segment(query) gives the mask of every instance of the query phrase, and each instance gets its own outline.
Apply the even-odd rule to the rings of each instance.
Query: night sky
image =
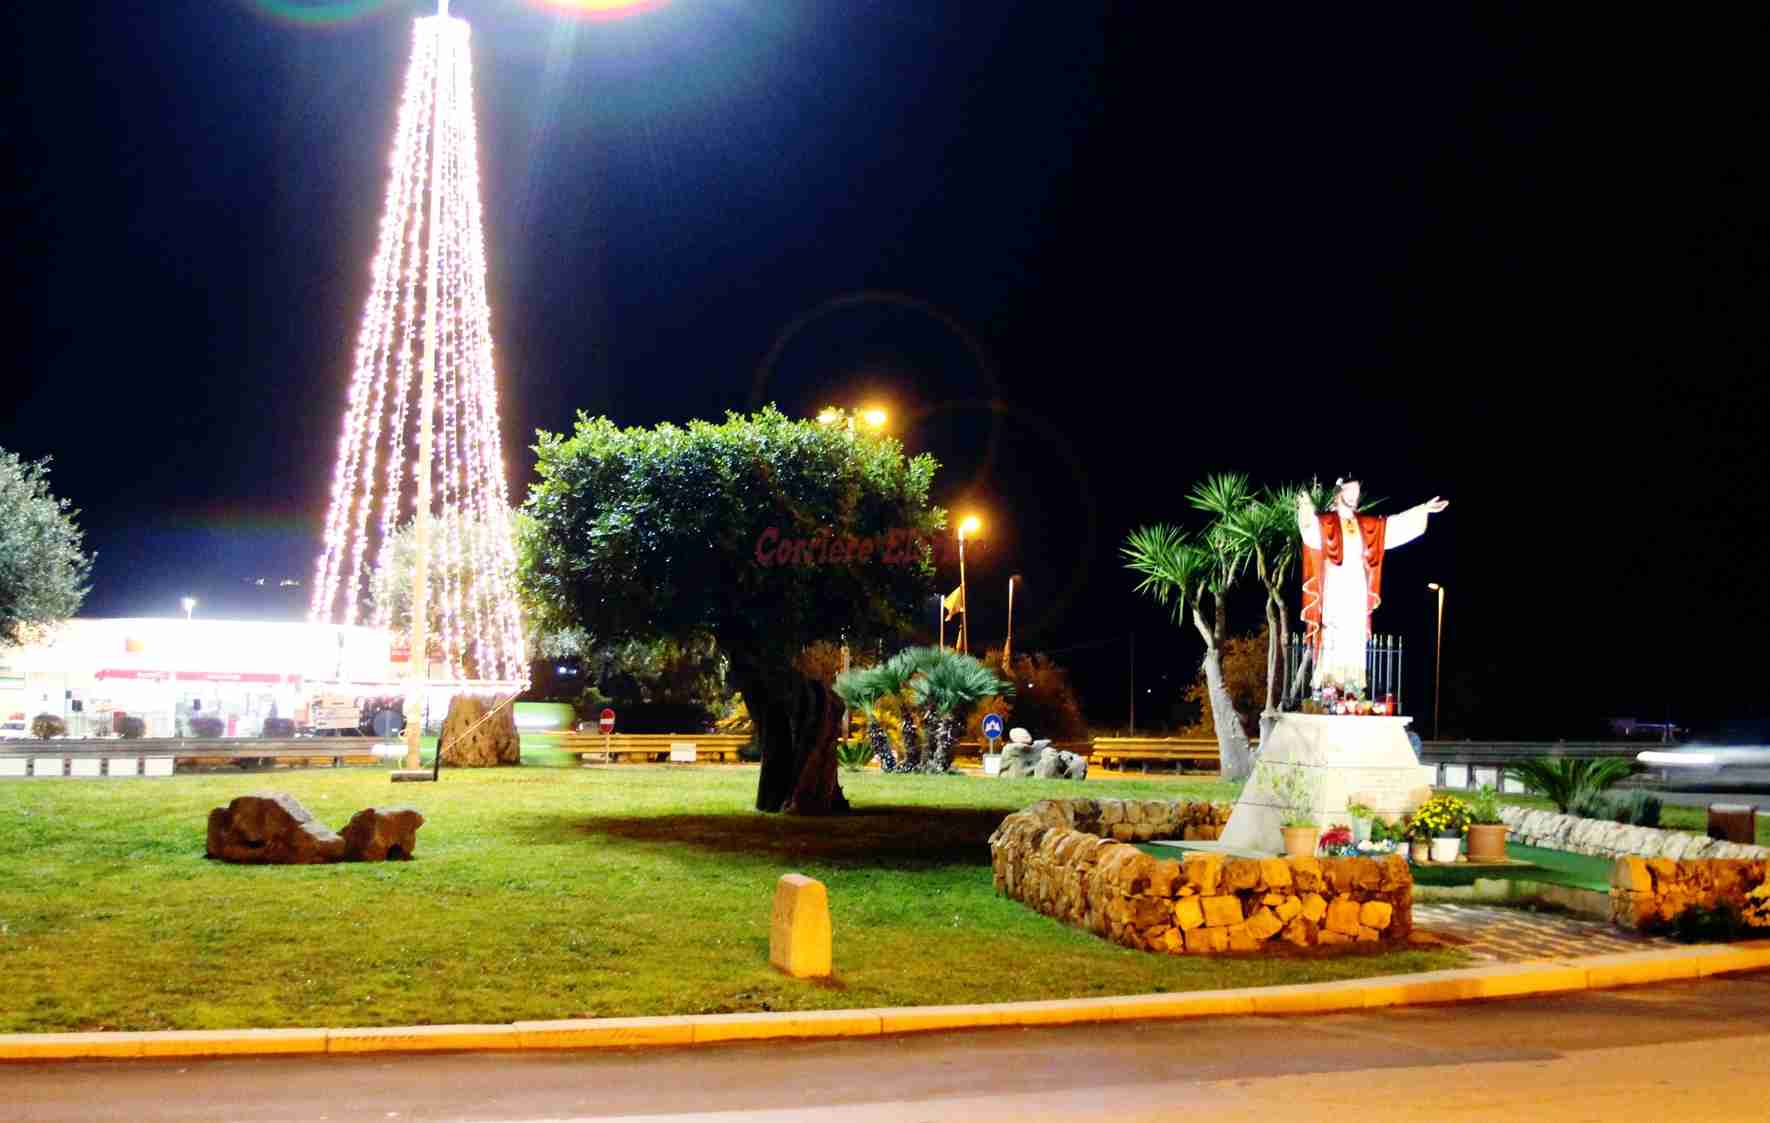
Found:
[[[990,531],[970,570],[975,639],[999,642],[1006,575],[1021,572],[1015,647],[1049,649],[1075,668],[1093,722],[1124,723],[1126,636],[1136,630],[1140,726],[1160,721],[1197,665],[1199,644],[1133,593],[1116,551],[1131,526],[1188,517],[1183,493],[1207,471],[1241,469],[1263,482],[1353,472],[1393,511],[1441,493],[1452,502],[1423,539],[1390,555],[1376,630],[1407,636],[1414,713],[1428,713],[1432,579],[1447,584],[1444,727],[1477,735],[1584,736],[1610,714],[1712,724],[1769,715],[1755,640],[1770,633],[1761,544],[1769,515],[1770,267],[1766,16],[1580,14],[1443,5],[1350,9],[926,0],[682,0],[615,22],[588,22],[521,0],[456,0],[474,29],[491,288],[513,486],[525,492],[533,430],[567,428],[576,409],[643,426],[776,401],[788,412],[883,400],[908,447],[940,458],[939,502],[979,508]],[[88,615],[174,614],[188,592],[214,612],[302,615],[306,595],[256,591],[247,578],[310,577],[377,219],[414,4],[385,2],[330,27],[274,16],[271,0],[166,0],[152,4],[23,4],[11,13],[5,118],[12,353],[0,447],[55,458],[54,489],[77,504],[98,560]],[[1240,628],[1259,626],[1254,599],[1236,605]]]

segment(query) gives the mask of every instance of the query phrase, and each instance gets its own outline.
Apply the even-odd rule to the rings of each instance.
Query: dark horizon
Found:
[[[1017,573],[1015,649],[1052,651],[1073,668],[1093,723],[1123,723],[1127,635],[1136,636],[1139,726],[1153,726],[1197,670],[1198,641],[1134,592],[1117,550],[1133,526],[1189,518],[1183,494],[1203,474],[1236,469],[1265,484],[1356,472],[1391,512],[1441,493],[1452,502],[1421,541],[1393,552],[1374,629],[1407,637],[1409,693],[1430,691],[1431,580],[1446,584],[1444,726],[1485,735],[1578,736],[1614,715],[1689,723],[1770,719],[1746,641],[1770,625],[1753,566],[1770,510],[1763,432],[1770,417],[1770,218],[1762,137],[1770,108],[1755,63],[1770,40],[1762,13],[1675,23],[1473,8],[1368,12],[1184,12],[1146,4],[725,7],[677,2],[618,21],[582,22],[517,0],[455,0],[473,26],[492,303],[513,495],[526,492],[533,431],[567,429],[577,409],[642,426],[776,403],[792,415],[880,398],[909,449],[940,458],[936,501],[987,519],[970,574],[974,640],[1000,643],[1007,575]],[[181,595],[250,612],[256,579],[311,578],[414,4],[329,28],[276,20],[245,0],[176,0],[138,12],[37,4],[21,11],[8,78],[16,174],[6,197],[21,366],[0,447],[54,459],[52,488],[75,505],[99,559],[85,615],[176,615]],[[1262,623],[1253,597],[1237,605],[1237,632]]]

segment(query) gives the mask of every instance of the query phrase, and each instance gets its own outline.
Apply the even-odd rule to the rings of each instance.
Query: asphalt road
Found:
[[[1035,1029],[1006,1029],[841,1041],[745,1044],[690,1050],[10,1065],[0,1066],[0,1117],[19,1123],[81,1120],[180,1121],[389,1120],[510,1121],[600,1119],[913,1121],[945,1119],[1132,1123],[1144,1119],[1274,1120],[1294,1119],[1461,1120],[1769,1120],[1770,972],[1725,979],[1447,1007],[1419,1007],[1316,1017],[1251,1017]]]

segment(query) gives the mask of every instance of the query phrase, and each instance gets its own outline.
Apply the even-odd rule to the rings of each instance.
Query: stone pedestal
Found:
[[[1279,716],[1257,755],[1255,773],[1248,781],[1219,840],[1225,848],[1276,853],[1282,850],[1281,821],[1285,810],[1267,787],[1260,765],[1300,766],[1316,782],[1315,819],[1322,830],[1351,823],[1346,804],[1355,799],[1372,807],[1380,815],[1391,819],[1411,810],[1429,796],[1436,770],[1419,764],[1407,736],[1408,717],[1347,716],[1286,713]]]

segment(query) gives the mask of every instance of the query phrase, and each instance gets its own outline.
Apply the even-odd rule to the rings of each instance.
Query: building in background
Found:
[[[111,732],[120,713],[143,719],[148,737],[186,735],[192,716],[219,717],[228,736],[257,736],[267,717],[288,718],[305,727],[309,703],[319,696],[366,696],[399,692],[405,671],[404,650],[394,651],[389,633],[369,627],[309,623],[175,618],[71,619],[29,645],[0,649],[0,717],[30,719],[45,712],[62,718],[71,737]]]

